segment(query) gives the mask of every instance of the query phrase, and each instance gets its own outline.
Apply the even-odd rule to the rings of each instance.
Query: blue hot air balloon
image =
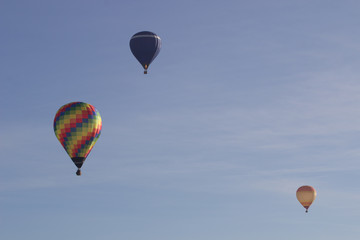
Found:
[[[158,36],[154,33],[147,31],[141,31],[143,32],[139,32],[132,36],[130,40],[130,47],[131,51],[135,57],[140,63],[143,66],[144,70],[144,74],[147,74],[147,70],[152,61],[155,59],[159,52],[161,47],[161,40],[159,36]]]

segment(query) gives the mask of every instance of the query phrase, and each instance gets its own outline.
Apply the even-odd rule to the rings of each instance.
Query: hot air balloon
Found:
[[[307,213],[308,211],[308,209],[315,199],[316,197],[316,190],[311,186],[302,186],[297,190],[296,195],[298,200],[303,206],[306,210]]]
[[[100,135],[102,127],[102,121],[99,113],[92,105],[82,102],[72,102],[61,107],[56,113],[54,121],[54,131],[56,136],[78,169],[76,173],[79,177],[81,174],[81,168],[84,162]]]
[[[147,70],[152,61],[155,59],[159,52],[161,48],[161,40],[159,36],[158,36],[154,33],[147,31],[141,31],[143,32],[139,32],[132,36],[130,40],[130,47],[131,51],[135,57],[140,63],[143,66],[144,70],[144,74],[147,74]]]

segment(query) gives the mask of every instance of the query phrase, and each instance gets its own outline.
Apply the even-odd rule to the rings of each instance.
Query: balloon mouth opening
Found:
[[[144,66],[144,74],[147,74],[148,65],[146,63]]]
[[[82,166],[86,158],[87,157],[75,157],[71,158],[74,163],[79,170]]]
[[[308,213],[309,206],[303,207],[307,210],[304,212]]]

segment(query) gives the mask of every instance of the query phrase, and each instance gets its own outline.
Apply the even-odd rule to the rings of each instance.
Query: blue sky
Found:
[[[302,239],[309,236],[319,239],[358,239],[360,232],[358,227],[360,190],[357,182],[359,178],[360,102],[360,42],[358,9],[360,5],[357,1],[187,1],[19,1],[1,0],[0,5],[0,101],[1,105],[0,124],[0,239],[86,239],[169,240]],[[75,176],[76,168],[54,135],[52,125],[55,113],[63,105],[73,101],[82,101],[95,105],[103,119],[102,134],[85,163],[82,177]],[[129,50],[129,40],[134,33],[144,30],[156,32],[162,38],[162,49],[146,75]],[[307,215],[296,199],[296,188],[305,184],[314,186],[319,194]]]

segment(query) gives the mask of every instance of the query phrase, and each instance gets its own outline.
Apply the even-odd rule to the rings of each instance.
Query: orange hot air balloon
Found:
[[[303,206],[306,210],[307,213],[308,211],[308,209],[315,199],[316,197],[316,190],[311,186],[302,186],[297,190],[296,195],[298,200]]]

